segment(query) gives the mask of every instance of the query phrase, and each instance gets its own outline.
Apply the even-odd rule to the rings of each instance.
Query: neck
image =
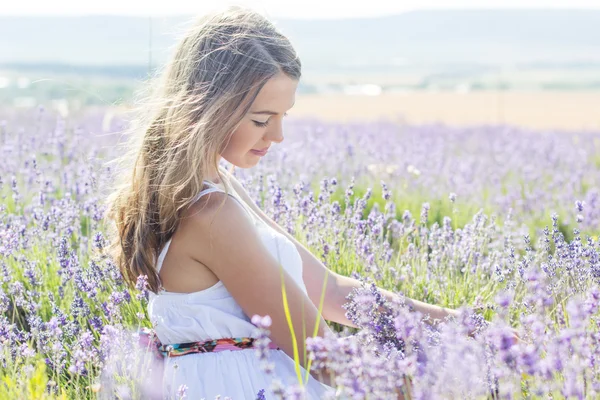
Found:
[[[218,177],[217,171],[213,170],[211,170],[206,174],[204,179],[208,180],[216,184],[223,184],[223,180]],[[226,179],[226,177],[223,178]]]

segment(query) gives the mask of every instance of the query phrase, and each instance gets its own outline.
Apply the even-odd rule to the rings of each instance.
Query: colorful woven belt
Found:
[[[201,353],[216,352],[228,350],[241,350],[253,348],[254,344],[255,338],[244,337],[236,338],[226,338],[196,342],[163,345],[158,339],[154,330],[150,328],[143,327],[138,329],[139,338],[139,342],[143,347],[152,349],[151,350],[157,358],[172,357],[181,356],[192,353]],[[271,341],[268,347],[271,349],[280,349]]]

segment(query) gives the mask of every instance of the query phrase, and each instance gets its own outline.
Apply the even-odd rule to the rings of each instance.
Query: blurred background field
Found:
[[[452,125],[505,124],[527,127],[534,129],[587,130],[600,129],[600,92],[590,91],[559,91],[529,92],[512,91],[504,92],[486,91],[457,94],[452,92],[428,92],[424,91],[399,94],[383,94],[371,97],[333,94],[325,95],[309,95],[299,96],[293,111],[294,115],[303,116],[317,116],[324,119],[343,121],[349,121],[359,119],[372,120],[383,119],[418,124],[432,122],[439,122]]]
[[[383,118],[417,123],[438,121],[453,124],[510,124],[546,129],[600,129],[600,9],[448,9],[410,10],[399,14],[349,18],[272,16],[278,27],[291,38],[303,62],[303,77],[291,115],[316,117],[330,120],[373,119]],[[0,106],[29,107],[40,102],[65,112],[86,106],[127,107],[136,88],[165,62],[177,37],[191,21],[193,14],[179,15],[6,15],[0,18],[0,68]]]

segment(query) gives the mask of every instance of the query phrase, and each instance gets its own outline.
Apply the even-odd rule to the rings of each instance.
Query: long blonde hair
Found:
[[[289,41],[267,18],[252,10],[241,7],[229,7],[205,15],[196,20],[179,41],[164,69],[150,85],[150,89],[135,109],[136,115],[128,131],[127,153],[119,160],[122,183],[109,195],[106,217],[114,223],[114,236],[109,249],[127,284],[132,288],[140,275],[147,275],[148,289],[157,294],[161,284],[155,264],[158,252],[176,230],[185,211],[193,202],[197,194],[202,190],[207,171],[215,170],[222,182],[227,182],[219,170],[219,156],[264,84],[279,72],[297,80],[301,77],[301,62]],[[230,187],[225,183],[227,193]]]

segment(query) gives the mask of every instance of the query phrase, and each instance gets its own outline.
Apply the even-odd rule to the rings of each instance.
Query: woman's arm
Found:
[[[238,180],[232,175],[227,173],[234,188],[240,197],[269,225],[292,241],[300,254],[303,264],[303,278],[311,301],[318,307],[321,297],[325,278],[328,274],[322,314],[324,319],[349,326],[356,327],[345,315],[345,311],[342,306],[349,300],[345,299],[354,288],[358,288],[362,285],[358,280],[338,274],[330,270],[307,249],[291,235],[268,216],[255,204]],[[422,302],[405,297],[406,304],[425,315],[429,314],[431,322],[444,319],[447,315],[456,315],[456,311],[454,310]],[[379,288],[382,294],[391,301],[399,295],[385,289]]]
[[[345,311],[341,306],[347,302],[344,294],[338,291],[339,285],[337,281],[342,276],[328,269],[309,251],[305,247],[261,210],[254,202],[238,180],[231,174],[227,170],[220,170],[225,173],[237,194],[270,226],[293,242],[298,250],[302,260],[303,268],[303,278],[309,297],[314,305],[318,308],[320,301],[326,276],[328,273],[327,282],[327,286],[325,289],[325,296],[321,313],[324,319],[350,326],[356,327],[352,322],[345,317]]]
[[[178,231],[183,237],[184,246],[192,257],[208,267],[218,278],[241,307],[246,315],[269,315],[273,321],[270,330],[272,339],[292,360],[296,354],[302,366],[306,366],[304,328],[307,336],[311,337],[316,328],[317,337],[331,331],[312,302],[267,249],[262,242],[256,229],[241,206],[233,198],[217,192],[202,198],[190,217],[183,219]],[[282,284],[286,286],[287,308],[284,306]],[[292,330],[288,325],[288,316],[294,325]]]
[[[274,221],[265,215],[268,219],[271,226],[286,236],[294,243],[300,254],[303,261],[303,275],[309,296],[318,308],[325,275],[329,273],[326,292],[322,314],[325,319],[349,326],[356,327],[345,315],[345,310],[342,306],[348,302],[347,297],[354,289],[361,287],[361,282],[353,278],[338,274],[330,270],[307,249]],[[431,317],[425,320],[430,323],[436,323],[448,316],[458,314],[454,310],[404,297],[405,303],[414,310]],[[398,299],[398,295],[388,290],[379,287],[378,289],[387,300],[391,302]]]
[[[404,296],[404,300],[406,305],[413,310],[421,313],[425,316],[429,315],[430,318],[425,321],[435,324],[450,315],[457,316],[457,311],[452,309],[446,308],[412,299]],[[361,282],[350,277],[340,276],[337,281],[338,287],[337,291],[345,298],[353,289],[361,287]],[[387,300],[391,302],[398,300],[398,295],[388,290],[378,287],[379,292],[384,295]]]

